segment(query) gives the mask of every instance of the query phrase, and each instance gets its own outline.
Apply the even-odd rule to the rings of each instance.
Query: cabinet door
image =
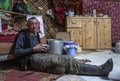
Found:
[[[98,18],[97,21],[97,35],[98,39],[97,37],[98,44],[97,42],[98,48],[99,49],[106,49],[111,48],[111,18]]]
[[[83,21],[82,23],[84,24],[82,25],[83,33],[82,31],[83,37],[83,49],[96,49],[97,47],[96,43],[97,45],[96,37],[96,18],[83,18],[82,22]]]
[[[71,41],[74,41],[77,45],[81,46],[82,44],[82,31],[80,30],[83,30],[79,28],[69,29],[71,28],[67,29],[67,32],[70,32],[70,37]]]

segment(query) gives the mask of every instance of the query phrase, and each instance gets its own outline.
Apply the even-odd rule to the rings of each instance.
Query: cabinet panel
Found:
[[[83,30],[83,34],[82,32],[83,36],[83,49],[96,49],[97,47],[96,42],[97,44],[96,39],[96,19],[92,18],[87,18],[83,19],[83,24],[82,22],[83,26],[82,28]]]
[[[67,32],[70,32],[70,38],[72,42],[73,40],[76,44],[81,46],[82,44],[82,30],[80,28],[76,29],[78,28],[72,29],[68,28],[70,29],[67,29]]]
[[[97,36],[98,40],[97,38],[98,44],[97,42],[98,45],[98,49],[106,49],[111,48],[111,19],[109,18],[100,18],[98,19],[97,20]]]

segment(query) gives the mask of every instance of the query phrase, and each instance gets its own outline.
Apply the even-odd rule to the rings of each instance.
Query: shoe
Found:
[[[107,60],[105,64],[104,62],[104,64],[99,66],[100,68],[101,75],[106,76],[108,76],[111,71],[112,71],[113,67],[113,62],[112,58],[111,58]]]

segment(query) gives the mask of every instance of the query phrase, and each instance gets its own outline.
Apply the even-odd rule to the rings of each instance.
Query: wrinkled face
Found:
[[[28,21],[27,25],[29,30],[30,30],[31,33],[36,34],[38,30],[38,25],[39,21],[36,19],[32,19],[28,20]]]

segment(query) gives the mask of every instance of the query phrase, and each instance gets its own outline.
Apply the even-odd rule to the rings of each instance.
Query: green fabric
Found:
[[[31,14],[32,14],[31,6],[29,4],[26,0],[23,0],[24,3],[28,13]]]
[[[8,11],[12,9],[12,0],[0,0],[0,10],[7,10]],[[4,13],[2,12],[0,12],[0,16],[3,16]]]
[[[12,7],[11,8],[12,4],[12,0],[0,0],[0,9],[5,10],[10,10]]]

